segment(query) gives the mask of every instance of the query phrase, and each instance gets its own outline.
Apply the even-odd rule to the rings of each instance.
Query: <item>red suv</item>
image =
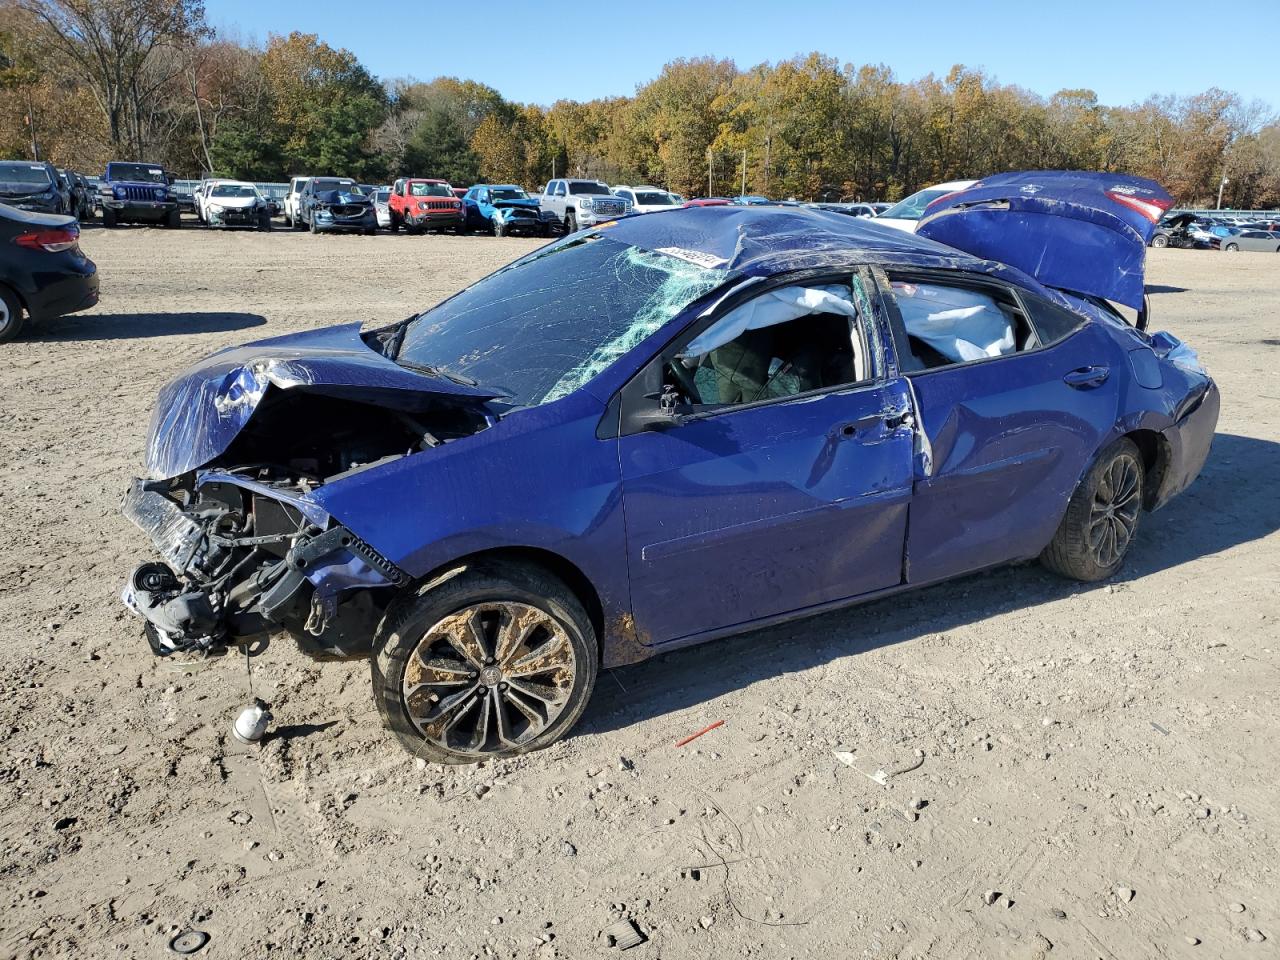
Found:
[[[394,181],[388,201],[390,228],[394,233],[403,225],[408,233],[420,233],[428,229],[453,229],[459,233],[463,232],[465,220],[462,202],[455,195],[449,183],[438,179],[404,178]]]

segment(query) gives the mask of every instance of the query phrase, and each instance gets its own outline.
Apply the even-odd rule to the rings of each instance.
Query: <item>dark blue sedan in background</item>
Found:
[[[162,390],[150,432],[147,472],[127,493],[124,512],[152,537],[162,559],[134,571],[123,593],[157,654],[255,644],[285,632],[315,657],[370,657],[375,698],[385,723],[409,749],[433,761],[464,762],[533,750],[561,738],[581,715],[599,670],[700,641],[1034,557],[1064,576],[1092,582],[1115,574],[1138,532],[1142,511],[1156,509],[1194,480],[1206,459],[1219,411],[1218,391],[1189,348],[1167,333],[1150,334],[1141,277],[1146,242],[1170,200],[1153,182],[1100,174],[1026,173],[991,178],[930,206],[916,236],[820,209],[733,206],[685,209],[603,224],[537,250],[424,313],[377,331],[351,324],[267,340],[214,354]]]

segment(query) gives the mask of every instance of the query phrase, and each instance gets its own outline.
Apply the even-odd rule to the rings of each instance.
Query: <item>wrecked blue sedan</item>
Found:
[[[408,749],[432,761],[465,762],[537,749],[564,735],[583,712],[599,670],[732,633],[1030,558],[1082,582],[1114,575],[1137,535],[1143,510],[1155,510],[1193,481],[1206,459],[1219,412],[1218,391],[1189,348],[1167,333],[1148,334],[1141,268],[1147,239],[1170,199],[1155,183],[1110,175],[1023,174],[992,178],[931,206],[916,236],[826,211],[771,207],[695,208],[601,225],[537,250],[422,314],[376,331],[350,323],[215,353],[162,390],[147,443],[147,474],[128,490],[123,510],[152,538],[161,558],[134,571],[124,591],[156,654],[259,646],[285,633],[313,657],[370,657],[374,696],[385,723]]]

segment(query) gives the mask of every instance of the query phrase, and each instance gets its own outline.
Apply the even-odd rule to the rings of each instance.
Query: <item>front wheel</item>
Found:
[[[1144,487],[1144,466],[1138,449],[1130,439],[1121,438],[1104,450],[1084,477],[1071,497],[1065,514],[1053,539],[1041,554],[1041,562],[1050,569],[1066,577],[1087,582],[1104,580],[1118,571],[1137,533],[1143,501]]]
[[[165,227],[171,229],[179,229],[181,226],[181,219],[180,212],[175,209],[169,212],[166,216]]]
[[[506,236],[506,225],[501,221],[495,219],[493,222],[493,228],[494,236],[498,238],[502,238]]]
[[[436,586],[398,600],[388,611],[375,636],[371,669],[374,697],[383,720],[409,752],[436,763],[466,763],[519,754],[551,745],[572,727],[585,708],[599,670],[595,631],[581,603],[562,581],[537,568],[512,562],[470,566]]]
[[[566,234],[575,232],[578,228],[576,214],[572,209],[566,213],[564,223]]]
[[[104,208],[103,215],[103,224],[105,228],[109,229],[116,228],[118,221],[116,211],[110,208]]]

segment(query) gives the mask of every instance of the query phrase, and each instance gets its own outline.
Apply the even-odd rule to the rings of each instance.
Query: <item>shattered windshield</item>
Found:
[[[562,397],[588,382],[684,308],[724,280],[724,273],[595,235],[539,251],[494,274],[411,321],[395,359],[404,365],[430,368],[450,376],[467,378],[505,393],[518,405],[535,405]]]

